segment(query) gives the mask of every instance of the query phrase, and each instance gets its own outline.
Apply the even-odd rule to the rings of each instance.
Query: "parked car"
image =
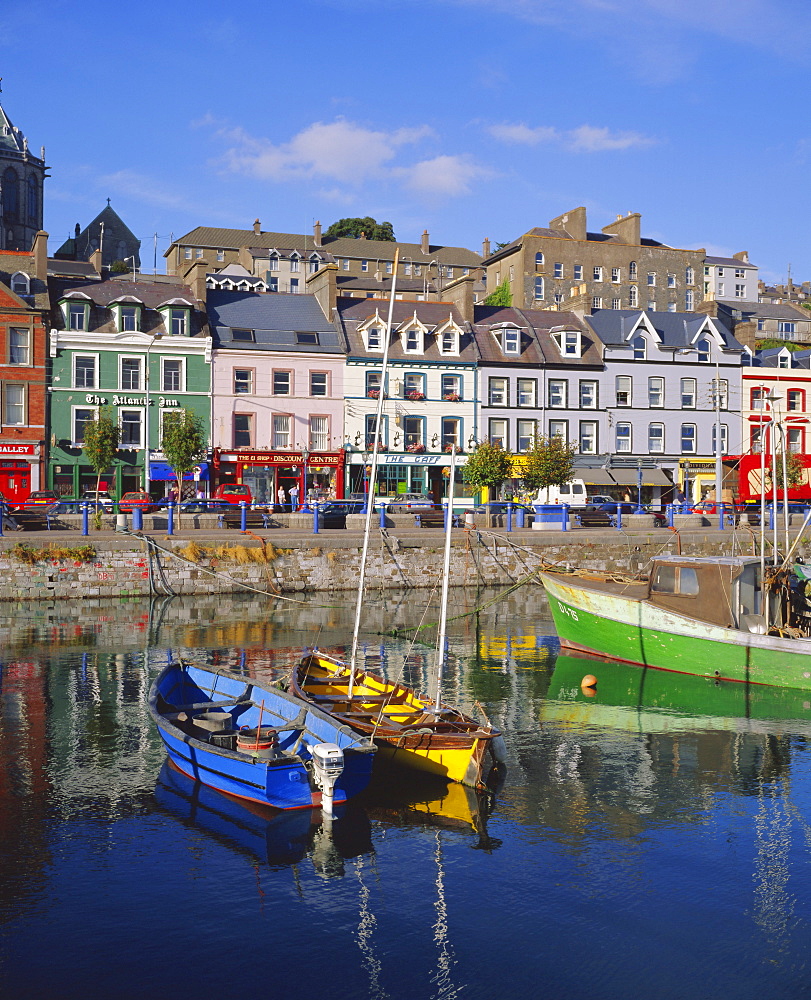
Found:
[[[423,494],[409,493],[391,495],[389,496],[375,497],[375,502],[376,506],[388,506],[395,504],[404,509],[412,510],[425,509],[431,508],[434,504],[432,497]]]
[[[154,512],[160,507],[147,491],[131,491],[122,495],[118,508],[121,513],[130,513],[137,508],[144,514]]]
[[[363,501],[329,501],[319,506],[319,528],[332,529],[346,528],[346,515],[360,513],[363,509]]]
[[[61,498],[55,491],[49,490],[33,491],[22,503],[13,505],[11,509],[23,512],[28,511],[42,511],[49,514],[56,514],[64,510],[64,505],[60,504]]]
[[[608,495],[602,495],[597,494],[586,497],[586,505],[596,506],[605,503],[611,503],[615,502],[614,498]]]
[[[231,504],[237,504],[244,502],[251,504],[253,499],[251,489],[247,484],[237,483],[224,483],[217,486],[212,496],[212,500],[223,500]]]
[[[106,513],[115,513],[115,501],[108,491],[104,490],[85,490],[80,497],[64,499],[62,503],[69,504],[71,509],[75,511],[81,510],[83,504],[88,504],[91,510],[96,509],[100,509]]]

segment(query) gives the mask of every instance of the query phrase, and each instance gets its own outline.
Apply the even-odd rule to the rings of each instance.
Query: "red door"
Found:
[[[29,463],[13,460],[0,460],[0,494],[12,504],[21,503],[28,497],[31,491],[30,480],[30,468]]]

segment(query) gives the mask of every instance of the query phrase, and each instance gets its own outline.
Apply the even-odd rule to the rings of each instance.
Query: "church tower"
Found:
[[[43,229],[43,186],[46,175],[45,150],[43,145],[39,158],[30,152],[27,139],[18,127],[14,127],[0,103],[0,249],[30,251],[33,245],[35,233]]]

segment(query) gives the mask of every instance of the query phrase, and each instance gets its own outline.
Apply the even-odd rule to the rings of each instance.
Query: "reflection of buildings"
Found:
[[[34,660],[7,660],[0,671],[0,854],[3,858],[3,898],[15,900],[15,908],[0,908],[1,920],[19,916],[19,911],[28,907],[45,888],[51,857],[47,827],[50,810],[49,798],[47,722],[48,706],[47,666]]]

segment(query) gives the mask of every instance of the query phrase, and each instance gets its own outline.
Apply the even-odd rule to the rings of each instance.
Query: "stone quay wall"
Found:
[[[133,597],[160,594],[197,595],[247,591],[269,594],[279,593],[355,591],[358,583],[363,536],[356,531],[327,532],[316,535],[297,532],[240,533],[219,531],[206,536],[143,536],[96,531],[87,537],[51,532],[7,535],[0,540],[0,601]],[[701,555],[746,554],[757,552],[754,534],[740,530],[673,533],[665,530],[626,532],[607,530],[502,532],[456,529],[451,552],[451,584],[457,586],[494,586],[515,584],[546,564],[634,575],[643,570],[653,556],[669,552]],[[426,529],[408,534],[375,533],[370,541],[367,576],[368,589],[433,588],[440,584],[444,553],[444,538],[441,530]],[[77,550],[85,542],[93,548],[89,559]],[[796,553],[805,553],[804,540]]]

